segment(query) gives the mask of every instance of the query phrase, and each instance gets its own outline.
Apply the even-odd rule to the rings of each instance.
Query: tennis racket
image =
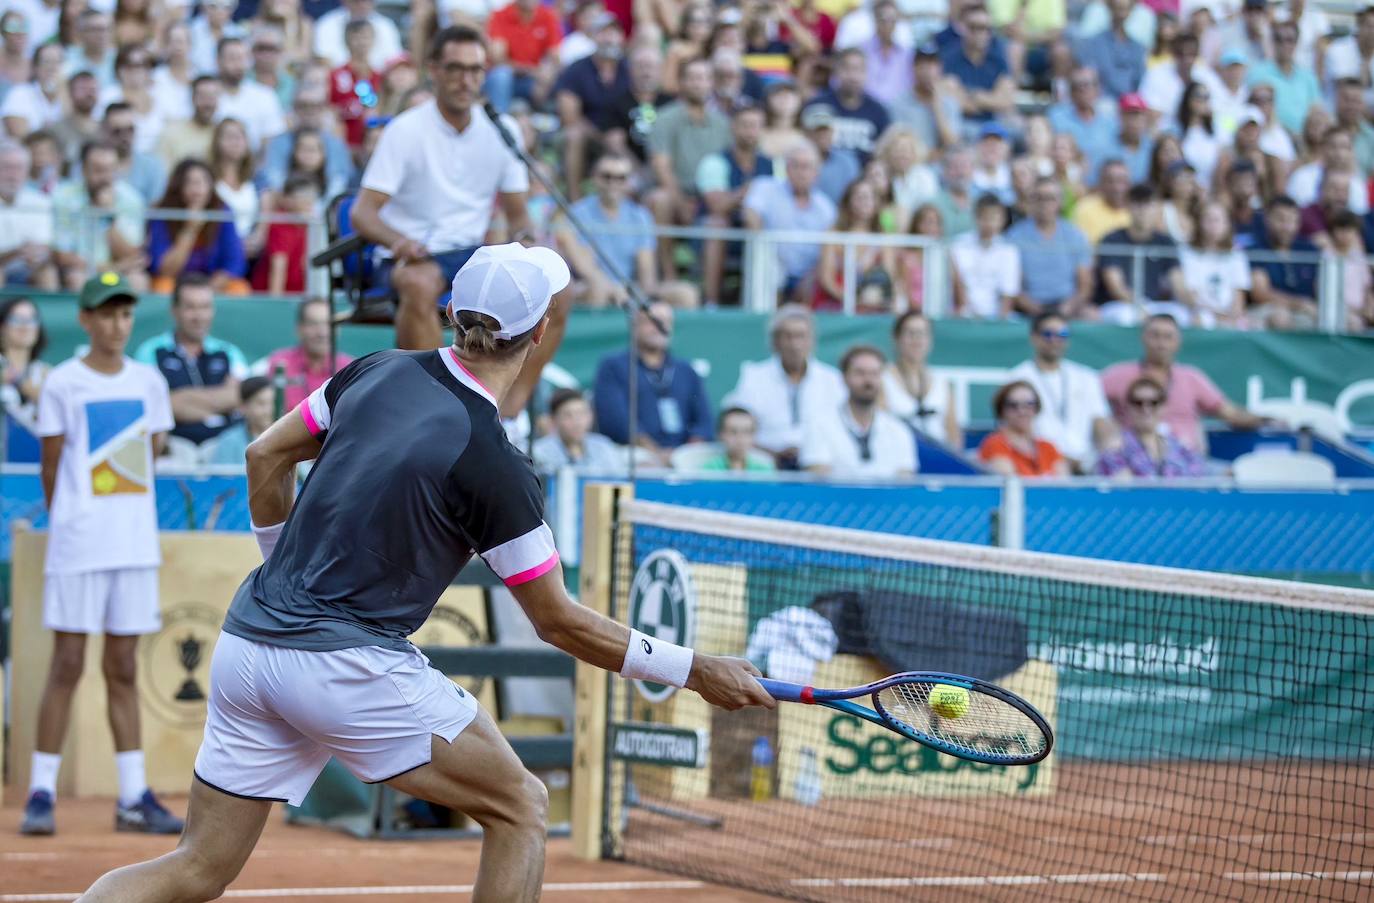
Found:
[[[1053,745],[1053,733],[1044,718],[1032,705],[1009,691],[975,678],[937,672],[905,672],[862,686],[845,689],[823,689],[759,677],[760,683],[776,700],[821,705],[888,728],[909,739],[961,759],[997,765],[1030,765],[1047,757]],[[968,692],[968,710],[957,717],[943,716],[930,705],[931,690],[940,685],[962,688]],[[871,697],[872,709],[851,700],[865,696]]]

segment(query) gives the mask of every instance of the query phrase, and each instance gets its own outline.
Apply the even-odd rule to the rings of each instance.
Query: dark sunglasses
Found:
[[[1010,409],[1020,410],[1025,409],[1038,411],[1040,406],[1039,402],[1033,399],[1009,399],[1003,402],[1003,410]]]
[[[624,182],[629,180],[629,174],[625,173],[615,173],[601,172],[597,174],[597,178],[604,181],[617,182]]]
[[[1067,327],[1059,330],[1051,330],[1045,329],[1039,331],[1039,336],[1045,340],[1068,340],[1071,336],[1071,332]]]
[[[1128,400],[1128,404],[1132,407],[1143,409],[1155,409],[1161,407],[1164,402],[1163,398],[1156,396],[1152,396],[1147,398],[1137,397],[1133,397]]]

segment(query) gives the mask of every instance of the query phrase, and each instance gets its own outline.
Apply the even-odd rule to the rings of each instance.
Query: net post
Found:
[[[1003,481],[997,521],[996,543],[999,547],[1018,550],[1024,549],[1025,509],[1024,484],[1016,477],[1009,477]]]
[[[572,784],[571,832],[575,857],[586,860],[600,860],[606,849],[619,846],[615,838],[606,837],[606,759],[608,672],[579,660],[576,666],[575,684],[574,753]],[[584,492],[582,542],[579,589],[579,603],[603,615],[610,616],[616,508],[619,502],[632,496],[633,486],[622,483],[588,483]]]

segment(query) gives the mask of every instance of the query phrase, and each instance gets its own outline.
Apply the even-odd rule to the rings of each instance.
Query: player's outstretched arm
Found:
[[[633,637],[631,629],[572,601],[565,590],[561,565],[532,580],[509,588],[533,624],[541,639],[583,661],[627,677],[648,677],[692,689],[713,705],[732,710],[754,705],[774,708],[775,699],[754,679],[760,672],[745,659],[707,655],[653,640],[648,645],[659,649],[645,653],[642,646],[645,637]],[[652,657],[674,656],[685,665],[682,653],[690,656],[690,666],[674,678],[657,671],[653,674],[636,673],[636,669],[661,667]],[[631,650],[632,639],[642,644],[640,649]]]
[[[298,463],[315,458],[322,445],[310,432],[299,410],[295,409],[284,415],[248,446],[246,453],[246,464],[251,520],[258,528],[282,524],[288,516],[294,496],[295,468]]]

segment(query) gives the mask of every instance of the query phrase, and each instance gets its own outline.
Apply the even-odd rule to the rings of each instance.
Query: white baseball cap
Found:
[[[471,311],[491,317],[500,324],[500,330],[492,334],[499,339],[510,339],[523,334],[538,324],[547,311],[552,296],[567,287],[572,279],[568,265],[555,251],[540,247],[525,247],[517,242],[501,245],[483,246],[459,269],[453,280],[449,312],[455,319],[458,311]]]

